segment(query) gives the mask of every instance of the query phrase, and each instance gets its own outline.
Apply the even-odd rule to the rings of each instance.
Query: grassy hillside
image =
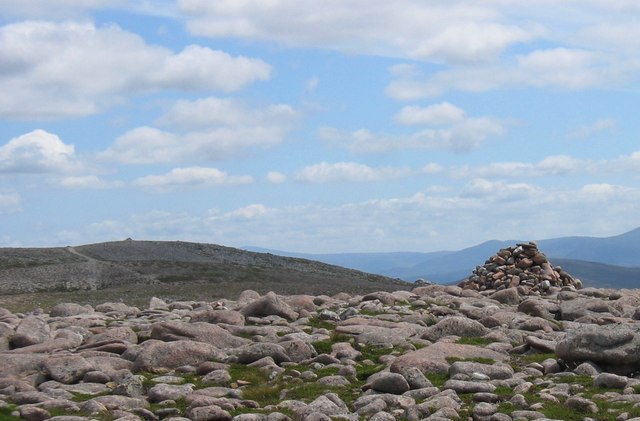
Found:
[[[120,300],[134,304],[144,304],[153,295],[165,298],[190,300],[224,298],[235,298],[242,290],[253,289],[262,293],[270,291],[286,294],[334,294],[341,291],[361,293],[380,290],[408,289],[410,285],[399,280],[299,258],[282,257],[264,253],[256,253],[217,245],[182,242],[134,241],[121,241],[73,247],[33,249],[0,248],[0,306],[30,299],[44,307],[65,300],[88,303]]]

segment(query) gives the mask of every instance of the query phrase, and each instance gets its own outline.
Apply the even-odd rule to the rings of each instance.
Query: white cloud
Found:
[[[548,87],[569,90],[578,90],[594,87],[603,87],[619,84],[631,76],[631,69],[624,69],[616,63],[616,59],[608,53],[558,47],[545,50],[538,50],[514,57],[511,61],[467,67],[453,67],[431,74],[416,74],[397,77],[388,84],[385,92],[393,99],[406,101],[439,96],[450,90],[473,92],[482,92],[496,89],[537,87],[542,88]]]
[[[290,105],[284,104],[269,105],[263,108],[249,108],[239,100],[227,98],[208,97],[191,101],[183,100],[178,101],[159,119],[158,124],[188,130],[198,130],[221,126],[262,126],[289,125],[297,117],[297,113]]]
[[[104,159],[133,164],[165,163],[190,161],[207,162],[228,158],[248,149],[273,146],[280,143],[293,127],[299,113],[288,104],[274,104],[256,108],[250,108],[241,101],[233,99],[209,97],[191,101],[181,100],[174,103],[157,122],[160,126],[167,127],[172,130],[163,130],[153,127],[143,126],[130,130],[117,138],[111,146],[100,155]]]
[[[226,214],[226,218],[231,219],[254,219],[263,216],[269,212],[269,209],[265,205],[261,204],[252,204],[247,206],[237,209]]]
[[[49,0],[45,1],[39,0],[21,0],[17,2],[12,0],[0,0],[0,14],[7,16],[13,16],[33,18],[44,18],[49,19],[53,17],[59,17],[80,16],[90,10],[105,8],[116,8],[124,6],[129,1],[123,0],[84,0],[80,1],[74,0]]]
[[[582,139],[590,137],[598,133],[605,131],[610,130],[616,127],[616,121],[611,118],[601,118],[590,124],[580,126],[575,128],[568,133],[568,137],[576,139]]]
[[[405,107],[396,116],[396,121],[406,124],[436,125],[414,133],[406,135],[376,134],[366,129],[362,129],[351,132],[345,132],[329,127],[323,127],[319,129],[318,136],[324,140],[342,143],[355,152],[387,152],[392,150],[415,149],[424,149],[445,150],[457,153],[465,153],[477,148],[488,138],[502,135],[506,130],[499,120],[487,117],[480,117],[476,118],[466,117],[464,110],[446,102],[423,108],[419,107]]]
[[[14,192],[0,192],[0,214],[7,213],[13,213],[18,212],[22,210],[22,198],[18,193]]]
[[[449,171],[454,178],[468,177],[489,178],[527,178],[566,175],[589,171],[597,164],[592,162],[578,159],[564,155],[548,156],[537,163],[517,162],[497,162],[486,165],[475,167],[467,167],[453,168]]]
[[[253,82],[270,78],[271,67],[262,60],[244,57],[234,57],[226,53],[195,45],[187,46],[177,54],[167,48],[148,44],[139,36],[114,25],[97,27],[93,23],[26,21],[0,26],[0,49],[2,56],[0,63],[0,91],[12,94],[0,96],[0,116],[7,118],[26,119],[58,118],[93,114],[133,94],[157,91],[162,89],[219,91],[226,92],[236,91]]]
[[[74,171],[79,167],[75,157],[75,149],[73,145],[65,144],[57,135],[38,129],[12,139],[6,144],[0,147],[0,172],[11,173],[62,173]]]
[[[401,124],[410,125],[448,125],[457,123],[462,121],[466,118],[466,114],[464,110],[454,105],[447,102],[431,105],[426,107],[410,106],[403,107],[394,117],[395,121]]]
[[[135,215],[126,220],[94,225],[91,229],[98,238],[121,238],[124,232],[134,238],[157,239],[180,238],[185,240],[211,242],[233,246],[254,245],[293,251],[334,252],[397,250],[453,250],[477,244],[488,239],[518,239],[525,240],[551,238],[568,235],[598,235],[605,226],[608,233],[621,233],[638,223],[631,215],[640,215],[640,189],[616,185],[588,185],[575,188],[547,188],[526,183],[509,183],[475,180],[460,189],[433,189],[408,196],[327,206],[304,205],[289,207],[254,203],[224,212],[215,210],[203,214],[158,212]],[[575,218],[587,214],[590,218]]]
[[[510,46],[532,40],[539,36],[541,30],[535,25],[520,25],[502,22],[499,8],[489,3],[473,4],[454,1],[440,4],[408,0],[402,0],[391,3],[379,0],[369,1],[365,4],[358,0],[331,0],[314,4],[301,3],[294,0],[284,0],[269,2],[258,0],[248,0],[240,2],[212,2],[204,0],[181,0],[178,5],[189,18],[188,28],[195,34],[213,37],[234,37],[272,41],[290,46],[325,48],[352,53],[375,54],[435,61],[458,62],[474,62],[485,61],[499,55]]]
[[[304,182],[315,183],[342,182],[365,182],[382,181],[390,179],[405,177],[414,173],[406,168],[379,167],[377,168],[352,162],[340,162],[331,164],[324,162],[321,163],[308,166],[299,171],[296,176],[296,180]]]
[[[210,187],[228,185],[248,184],[253,182],[252,176],[232,176],[215,168],[205,167],[186,167],[184,168],[175,168],[166,174],[145,176],[135,180],[133,184],[139,187],[156,189],[162,191],[167,191],[178,188],[189,187]]]
[[[187,161],[210,162],[230,157],[250,148],[271,146],[280,143],[285,134],[285,129],[278,127],[223,127],[207,131],[187,133],[183,134],[164,131],[150,127],[138,127],[127,132],[115,140],[114,144],[101,154],[102,159],[110,160],[130,164],[143,164],[181,162]]]
[[[474,198],[484,198],[493,201],[502,201],[519,199],[520,200],[526,199],[542,192],[542,189],[527,183],[507,183],[500,181],[495,182],[484,179],[475,179],[466,184],[460,196]]]
[[[269,171],[271,172],[268,172],[266,177],[267,181],[271,183],[278,184],[285,182],[287,180],[287,176],[283,173],[274,171]]]
[[[85,189],[102,189],[119,188],[124,186],[124,182],[118,181],[111,181],[105,180],[95,175],[85,175],[81,176],[72,176],[64,177],[58,180],[54,180],[55,183],[64,188]]]

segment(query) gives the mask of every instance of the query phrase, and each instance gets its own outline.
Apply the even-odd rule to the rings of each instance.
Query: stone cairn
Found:
[[[500,290],[513,287],[526,287],[529,292],[545,293],[552,287],[572,287],[579,290],[582,285],[580,280],[574,278],[559,266],[552,266],[545,255],[539,251],[535,240],[527,243],[519,243],[514,247],[510,247],[499,250],[497,254],[487,259],[484,265],[476,267],[472,274],[459,285],[463,288],[480,291],[491,290]]]

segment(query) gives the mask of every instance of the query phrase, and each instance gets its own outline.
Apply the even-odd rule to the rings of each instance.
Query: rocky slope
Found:
[[[449,420],[464,419],[500,421],[538,419],[575,420],[640,420],[640,379],[634,378],[640,367],[640,290],[577,289],[574,285],[550,286],[544,290],[523,284],[479,291],[454,286],[426,285],[407,291],[318,295],[280,295],[246,290],[232,300],[198,300],[166,302],[152,297],[143,309],[120,303],[105,303],[92,307],[69,303],[59,304],[47,313],[37,310],[21,314],[0,309],[0,419],[72,421],[95,420],[326,420]]]
[[[76,291],[77,295],[67,299],[75,302],[96,297],[123,299],[129,302],[139,296],[146,302],[151,294],[177,299],[195,299],[204,295],[216,297],[236,297],[243,289],[252,289],[265,293],[271,290],[285,294],[306,293],[319,294],[333,294],[340,291],[348,292],[405,289],[409,287],[406,283],[379,275],[374,275],[309,260],[276,256],[264,253],[255,253],[218,245],[182,242],[138,241],[129,240],[72,247],[32,249],[22,248],[0,248],[0,295],[44,293]],[[103,291],[116,290],[112,297]],[[83,291],[99,292],[82,295]],[[143,302],[132,302],[139,305]]]

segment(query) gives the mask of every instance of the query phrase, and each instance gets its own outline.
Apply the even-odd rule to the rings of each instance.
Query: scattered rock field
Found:
[[[462,420],[495,421],[524,420],[640,420],[640,291],[578,288],[557,272],[559,279],[542,289],[524,282],[496,287],[425,285],[406,291],[327,295],[279,295],[245,290],[235,300],[167,301],[152,297],[145,309],[118,303],[105,303],[94,306],[60,303],[47,313],[41,310],[18,314],[0,308],[0,419],[37,421],[130,420],[182,420],[286,421],[370,420],[375,421]]]

